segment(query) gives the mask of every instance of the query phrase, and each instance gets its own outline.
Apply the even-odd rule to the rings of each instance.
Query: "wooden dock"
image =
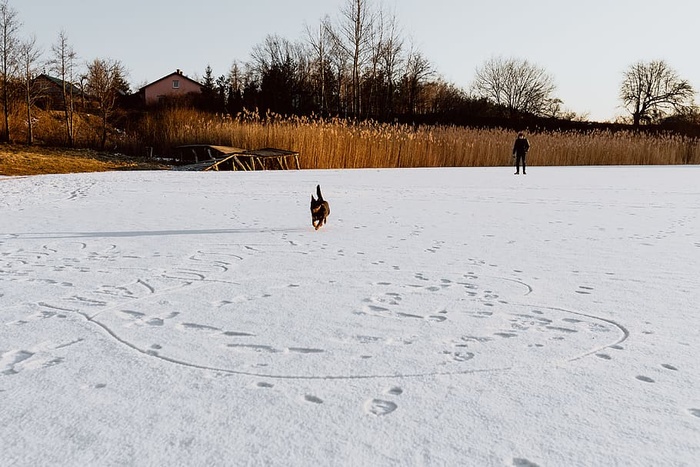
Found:
[[[274,148],[266,148],[251,150],[222,146],[209,145],[187,145],[176,148],[179,157],[173,158],[180,163],[174,170],[197,171],[245,171],[268,170],[283,170],[300,169],[299,158],[299,153],[292,151]]]

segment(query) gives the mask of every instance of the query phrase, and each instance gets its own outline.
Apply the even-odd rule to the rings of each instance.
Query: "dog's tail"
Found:
[[[324,201],[321,192],[320,185],[317,185],[317,189],[316,190],[319,203],[320,202]]]

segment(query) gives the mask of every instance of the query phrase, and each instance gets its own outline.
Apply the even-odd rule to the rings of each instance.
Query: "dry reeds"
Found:
[[[215,144],[251,149],[267,147],[275,147],[299,152],[302,168],[458,167],[471,166],[502,166],[512,164],[511,151],[515,135],[511,130],[466,128],[453,126],[417,126],[303,117],[284,118],[271,114],[261,116],[253,112],[245,112],[235,117],[207,114],[191,110],[175,109],[150,115],[140,122],[138,131],[129,136],[162,153],[182,144]],[[528,157],[529,165],[629,165],[700,164],[700,142],[696,139],[674,135],[651,135],[629,131],[617,132],[595,130],[588,132],[544,132],[528,135],[532,148]]]
[[[338,118],[298,117],[285,118],[275,114],[260,115],[256,112],[245,111],[235,117],[205,113],[190,109],[173,108],[149,112],[137,120],[132,119],[125,131],[113,133],[108,144],[109,150],[140,156],[150,153],[165,156],[172,155],[176,146],[187,144],[209,144],[251,149],[272,147],[299,152],[301,168],[365,168],[502,166],[512,164],[511,153],[515,133],[511,130],[379,123],[372,121],[356,122]],[[653,135],[641,132],[593,130],[588,132],[574,131],[545,131],[528,135],[532,148],[528,157],[528,165],[633,165],[700,164],[700,140],[672,134]],[[59,146],[66,144],[65,128],[61,112],[40,112],[35,116],[35,133],[37,140],[46,145]],[[97,147],[99,141],[98,124],[92,117],[75,115],[75,143],[77,147]],[[20,138],[25,131],[19,117],[12,133]]]

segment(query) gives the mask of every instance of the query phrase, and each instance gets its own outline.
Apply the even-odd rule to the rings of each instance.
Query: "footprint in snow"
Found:
[[[526,459],[522,458],[514,458],[513,460],[513,464],[511,464],[515,467],[539,467],[538,464],[532,462]]]
[[[394,402],[378,399],[370,399],[365,404],[365,411],[369,414],[377,416],[382,416],[391,413],[396,410],[398,406]]]

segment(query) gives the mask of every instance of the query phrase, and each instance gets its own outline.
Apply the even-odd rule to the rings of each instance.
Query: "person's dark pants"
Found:
[[[522,154],[516,154],[516,155],[515,161],[516,173],[519,173],[519,168],[521,164],[522,166],[523,174],[525,174],[526,168],[526,155]]]

